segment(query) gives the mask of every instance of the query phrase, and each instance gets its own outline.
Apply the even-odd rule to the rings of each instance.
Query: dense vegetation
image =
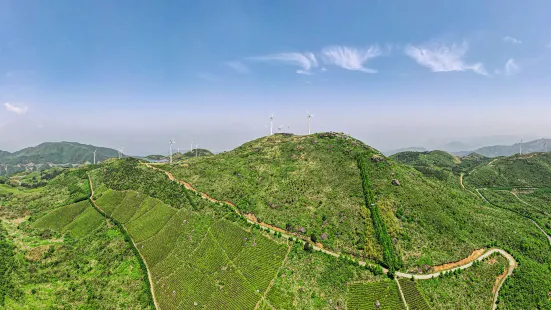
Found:
[[[489,187],[502,187],[506,188],[521,187],[551,187],[551,153],[534,153],[523,156],[515,155],[510,157],[498,158],[492,161],[487,165],[482,165],[473,170],[465,180],[466,185],[476,188]]]
[[[405,309],[405,306],[399,294],[396,282],[392,281],[381,281],[383,282],[371,283],[366,283],[360,282],[352,283],[349,285],[347,309],[354,310],[380,309],[389,310],[396,310]]]
[[[365,163],[365,159],[361,156],[358,156],[357,160],[360,171],[360,175],[362,180],[362,186],[366,207],[369,211],[373,224],[374,232],[377,239],[383,250],[383,261],[386,267],[390,269],[390,274],[393,275],[396,269],[400,268],[402,263],[400,256],[396,254],[390,235],[388,233],[387,228],[380,214],[373,191],[372,185],[368,175],[367,167]]]
[[[15,295],[15,288],[12,282],[12,273],[13,273],[15,257],[14,256],[14,247],[10,239],[9,241],[7,232],[3,226],[1,221],[0,224],[0,306],[4,307],[6,295]]]
[[[86,162],[93,163],[93,153],[96,149],[96,161],[103,161],[109,158],[113,158],[118,156],[118,152],[113,149],[82,144],[74,142],[47,142],[36,146],[23,149],[14,153],[4,152],[0,152],[0,163],[13,165],[33,163],[36,164],[44,164],[48,163],[61,164],[71,163],[72,164],[82,164]]]
[[[223,154],[188,159],[185,163],[159,166],[204,192],[220,200],[228,200],[235,204],[238,211],[301,236],[300,240],[287,240],[279,233],[249,224],[228,205],[208,202],[164,174],[130,158],[65,171],[35,188],[0,185],[0,218],[4,219],[15,254],[2,257],[14,257],[16,279],[20,279],[6,295],[11,308],[30,308],[59,303],[68,308],[120,308],[149,308],[147,267],[151,273],[155,295],[162,309],[178,308],[293,309],[327,309],[371,306],[376,301],[401,305],[395,282],[383,275],[380,268],[358,266],[357,259],[367,258],[390,267],[420,273],[431,272],[431,266],[464,258],[474,249],[491,246],[502,248],[514,255],[520,265],[505,283],[500,294],[500,307],[504,309],[549,309],[548,291],[551,286],[551,248],[545,236],[528,218],[549,211],[550,192],[546,189],[514,190],[520,200],[508,192],[480,190],[493,204],[487,204],[481,198],[458,186],[458,175],[489,165],[485,158],[474,155],[451,166],[445,154],[437,153],[425,166],[446,171],[449,178],[442,181],[384,157],[377,151],[346,135],[329,133],[307,136],[277,135],[256,140]],[[448,280],[465,280],[475,289],[492,280],[477,266],[460,274],[439,279],[443,284],[434,285],[434,280],[422,281],[400,280],[410,308],[426,309],[425,299],[435,308],[453,308],[456,300],[470,294],[461,307],[474,309],[487,302],[492,293],[449,289]],[[94,274],[101,251],[113,251],[106,254],[109,262],[100,262],[101,281],[90,283],[88,272]],[[345,254],[340,259],[315,251],[306,239]],[[94,199],[100,207],[99,213],[86,201],[90,194],[88,174],[94,183]],[[40,272],[29,274],[29,261]],[[534,219],[545,227],[543,217]],[[41,283],[36,282],[35,274],[40,275]]]
[[[426,299],[434,309],[491,309],[493,302],[493,297],[494,289],[498,276],[502,275],[507,268],[507,260],[501,256],[496,255],[476,264],[472,267],[443,277],[424,281],[417,281],[417,286],[426,297]],[[507,307],[505,308],[520,309],[515,307]],[[537,309],[528,306],[526,309]],[[406,287],[402,281],[402,288]]]

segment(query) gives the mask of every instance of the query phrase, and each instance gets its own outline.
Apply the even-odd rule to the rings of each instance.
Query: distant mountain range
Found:
[[[467,155],[471,153],[477,153],[489,157],[509,156],[520,153],[520,143],[516,143],[512,145],[499,145],[482,147],[471,151],[452,152],[453,155],[462,156]],[[546,143],[551,148],[551,139],[539,139],[531,141],[522,143],[522,152],[525,153],[546,152]]]
[[[92,163],[94,157],[93,152],[97,149],[96,156],[97,162],[118,156],[118,151],[108,148],[89,145],[73,142],[46,142],[33,147],[29,147],[13,153],[4,151],[0,151],[0,164],[17,165],[40,164],[52,163],[55,164],[82,164],[88,162]]]

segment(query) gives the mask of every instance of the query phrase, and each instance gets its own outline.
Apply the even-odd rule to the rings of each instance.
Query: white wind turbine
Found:
[[[281,133],[284,126],[283,123],[282,125],[278,127],[279,134],[280,133]]]
[[[196,157],[198,156],[198,144],[195,145]]]
[[[311,117],[315,116],[314,115],[309,113],[308,110],[306,110],[308,119],[308,133],[310,136],[311,132],[311,127],[310,125],[311,121]]]
[[[176,143],[171,139],[170,141],[169,139],[169,149],[170,163],[172,163],[172,145]]]
[[[548,151],[548,144],[547,140],[544,141],[545,150],[546,154]]]
[[[522,145],[523,141],[521,138],[520,145],[520,155],[522,155]]]
[[[95,166],[96,162],[96,155],[97,149],[95,149],[93,153],[93,163]]]
[[[273,123],[274,115],[272,112],[272,115],[270,117],[270,135],[273,135]]]
[[[121,159],[123,157],[123,153],[124,147],[120,147],[118,150],[119,155],[119,159]]]

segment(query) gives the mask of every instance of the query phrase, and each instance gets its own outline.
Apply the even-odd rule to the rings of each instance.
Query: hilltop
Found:
[[[93,153],[97,148],[96,161],[103,161],[109,158],[113,158],[118,156],[118,152],[113,149],[84,144],[73,142],[45,142],[33,147],[29,147],[13,153],[2,151],[0,154],[0,164],[6,164],[13,165],[34,163],[32,164],[44,164],[48,163],[59,164],[82,164],[86,162],[93,163]]]

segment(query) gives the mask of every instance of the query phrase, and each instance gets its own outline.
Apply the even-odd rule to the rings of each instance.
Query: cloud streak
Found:
[[[380,56],[382,51],[376,46],[372,46],[366,49],[361,49],[344,46],[332,46],[322,49],[323,60],[326,65],[333,65],[347,70],[360,71],[366,73],[376,73],[377,70],[365,67],[364,64],[370,59]]]
[[[4,105],[7,111],[20,115],[26,114],[28,111],[28,107],[26,106],[18,106],[6,102]]]
[[[272,63],[278,63],[300,67],[295,73],[302,74],[311,74],[311,69],[318,66],[318,62],[316,57],[313,53],[309,52],[301,53],[293,52],[288,53],[280,53],[263,56],[254,57],[248,58],[255,61],[260,61]]]
[[[229,62],[226,62],[226,65],[238,73],[243,74],[251,73],[250,72],[250,70],[246,65],[239,61],[233,61]]]
[[[466,42],[460,45],[455,44],[449,45],[438,43],[433,43],[433,44],[418,46],[409,45],[405,47],[404,52],[406,55],[413,59],[419,64],[430,69],[433,72],[472,71],[478,74],[484,75],[488,75],[482,63],[467,64],[463,59],[468,49]]]
[[[513,37],[508,36],[504,36],[506,37],[503,37],[503,41],[507,43],[516,44],[520,44],[524,43],[520,40]]]
[[[505,65],[505,74],[509,76],[516,74],[520,72],[520,66],[517,64],[515,60],[511,58],[511,59],[508,60]]]

